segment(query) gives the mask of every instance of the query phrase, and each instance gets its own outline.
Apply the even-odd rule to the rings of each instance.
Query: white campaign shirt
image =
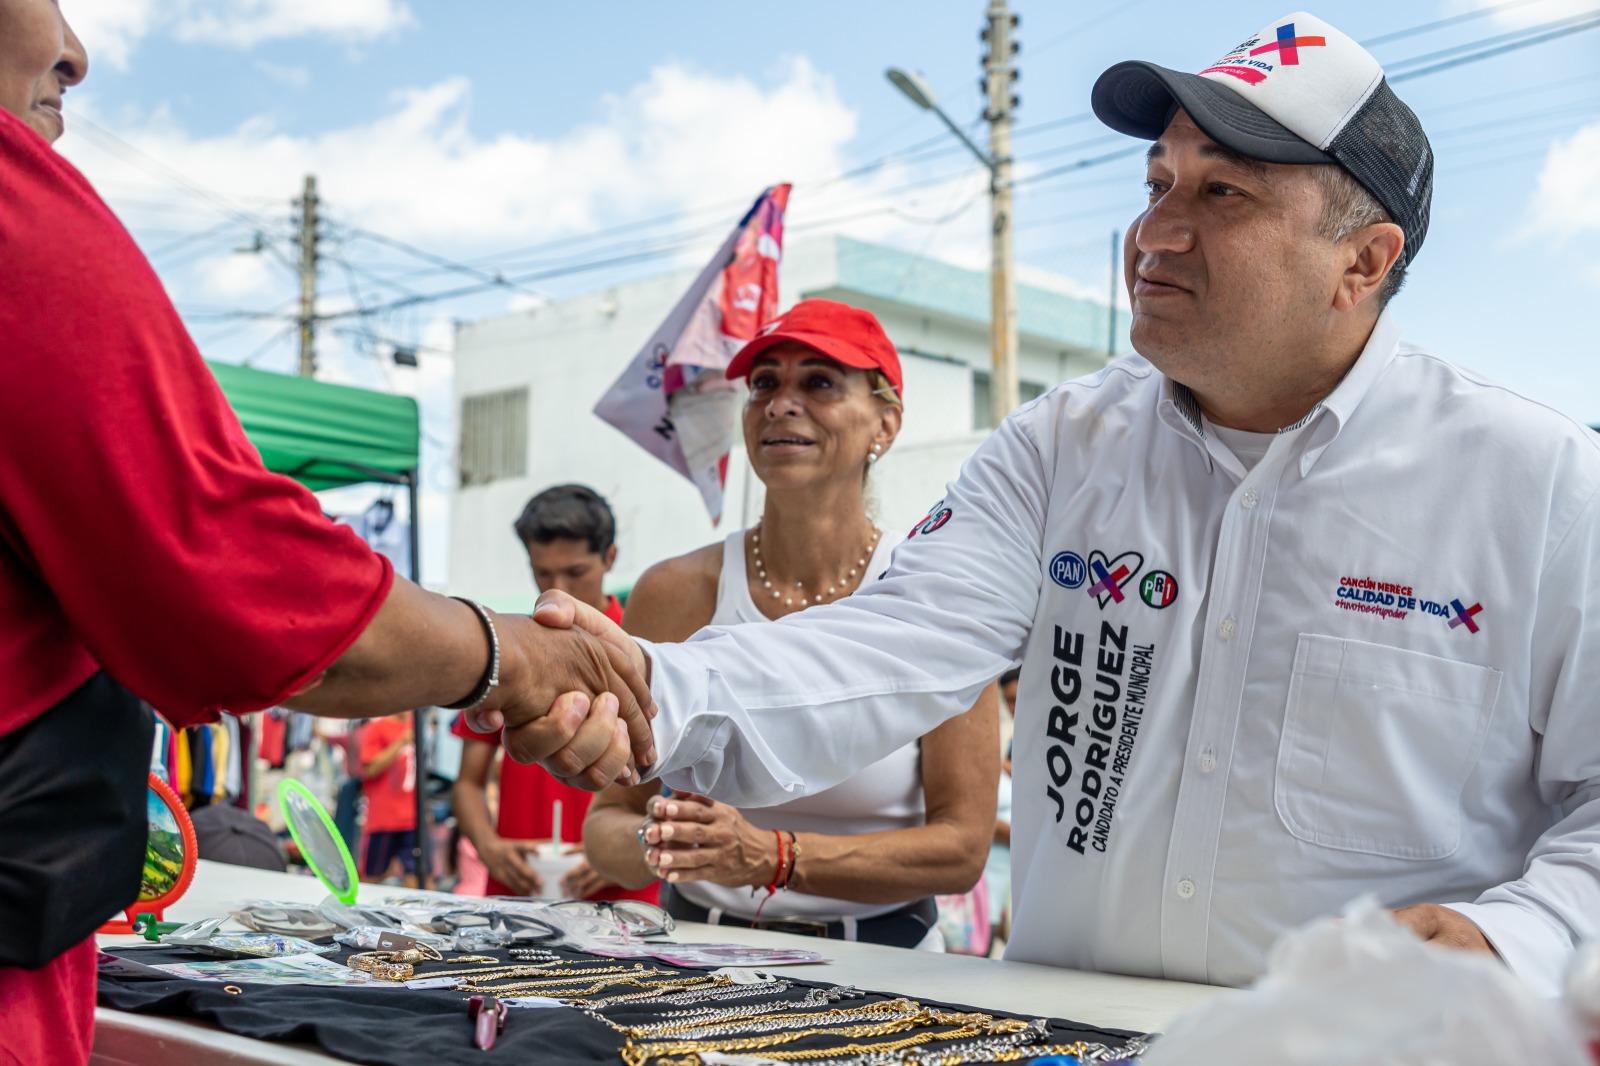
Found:
[[[1191,394],[1133,356],[1017,410],[968,462],[946,497],[895,552],[889,573],[862,594],[767,625],[705,631],[681,646],[650,646],[663,778],[746,807],[824,788],[970,706],[981,686],[1022,661],[1014,750],[1014,934],[1007,957],[1085,969],[1236,985],[1257,976],[1278,935],[1370,891],[1387,905],[1449,903],[1476,922],[1509,964],[1542,991],[1554,992],[1574,942],[1600,925],[1600,627],[1586,617],[1600,601],[1600,450],[1588,429],[1405,343],[1386,314],[1344,382],[1301,423],[1282,432],[1249,472],[1204,424]]]

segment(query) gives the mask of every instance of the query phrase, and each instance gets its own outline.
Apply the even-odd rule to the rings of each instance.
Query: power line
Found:
[[[1129,1],[1093,17],[1066,30],[1030,51],[1030,55],[1038,55],[1063,42],[1107,20],[1124,13],[1145,2],[1145,0],[1129,0]]]
[[[76,129],[82,127],[89,135],[87,139],[107,153],[118,157],[146,172],[162,178],[200,198],[223,214],[256,227],[271,228],[273,223],[239,207],[220,195],[194,182],[176,170],[72,109],[67,109]]]
[[[1419,35],[1450,26],[1537,3],[1549,2],[1546,0],[1508,0],[1501,3],[1476,9],[1468,12],[1370,38],[1364,39],[1358,43],[1367,48]]]
[[[348,232],[352,237],[361,238],[385,245],[424,261],[449,270],[476,277],[492,284],[529,295],[542,296],[547,295],[520,286],[506,279],[498,272],[490,272],[419,248],[406,242],[369,230],[357,227],[349,227]]]
[[[1142,142],[1131,146],[1108,153],[1078,160],[1074,162],[1020,178],[1013,182],[1014,187],[1024,186],[1146,152],[1149,146]]]
[[[1580,16],[1578,21],[1561,20],[1543,25],[1563,27],[1533,36],[1525,37],[1500,45],[1417,69],[1406,71],[1387,77],[1391,84],[1436,73],[1535,45],[1559,39],[1600,26],[1600,9],[1587,16]],[[1501,35],[1500,37],[1486,39],[1416,58],[1412,63],[1458,51],[1462,48],[1484,44],[1492,40],[1503,40],[1514,35]]]

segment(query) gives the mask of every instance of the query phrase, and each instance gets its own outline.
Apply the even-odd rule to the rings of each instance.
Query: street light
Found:
[[[932,111],[990,172],[992,259],[991,351],[992,356],[991,395],[993,421],[996,428],[1021,401],[1016,366],[1018,345],[1016,301],[1013,266],[1010,113],[1016,102],[1010,91],[1015,74],[1009,64],[1013,53],[1009,35],[1015,26],[1003,0],[991,0],[985,38],[992,48],[985,60],[985,88],[989,99],[984,118],[990,123],[990,152],[983,152],[938,105],[934,90],[920,73],[891,67],[886,72],[887,79],[917,107]]]
[[[908,71],[892,66],[885,71],[887,79],[919,108],[933,111],[947,127],[974,155],[993,174],[996,165],[995,161],[968,137],[938,105],[935,93],[931,86],[920,72]]]

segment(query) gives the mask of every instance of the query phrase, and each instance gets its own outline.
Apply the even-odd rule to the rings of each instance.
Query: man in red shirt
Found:
[[[566,874],[560,886],[546,885],[527,862],[527,856],[557,835],[552,813],[556,801],[561,803],[560,839],[581,847],[582,825],[593,794],[561,783],[540,767],[501,760],[498,820],[491,821],[487,800],[487,782],[500,741],[500,731],[476,732],[459,717],[451,731],[466,740],[453,798],[458,824],[489,870],[488,894],[563,895],[573,898],[658,900],[659,885],[628,891],[602,878],[584,860]],[[558,589],[597,609],[619,625],[624,611],[619,601],[603,591],[603,576],[615,565],[615,518],[605,499],[586,485],[559,485],[539,493],[530,500],[513,526],[528,555],[536,586],[542,592]]]
[[[392,867],[398,862],[406,887],[417,887],[417,871],[414,852],[416,837],[416,763],[412,723],[407,719],[391,717],[376,719],[362,726],[359,741],[362,789],[366,801],[363,853],[363,880],[380,883],[389,875]]]
[[[585,634],[568,634],[424,590],[402,579],[350,531],[331,524],[304,487],[266,471],[142,253],[85,179],[49,146],[63,131],[62,98],[87,72],[87,58],[54,0],[0,0],[0,339],[0,746],[0,1062],[68,1064],[86,1062],[91,1047],[95,976],[94,928],[137,896],[146,834],[144,792],[153,724],[141,699],[181,726],[280,704],[334,717],[385,715],[426,704],[470,708],[481,722],[519,726],[518,753],[597,789],[632,764],[654,761],[647,712],[651,704],[635,660]]]

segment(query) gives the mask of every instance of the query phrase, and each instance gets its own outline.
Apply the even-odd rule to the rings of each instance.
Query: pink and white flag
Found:
[[[699,489],[714,523],[720,522],[728,458],[736,437],[742,386],[723,375],[734,354],[776,315],[784,217],[790,186],[786,183],[764,191],[671,312],[595,407],[593,412],[689,480]]]

